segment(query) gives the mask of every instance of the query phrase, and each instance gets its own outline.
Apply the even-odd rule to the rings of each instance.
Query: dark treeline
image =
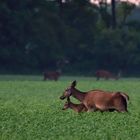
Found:
[[[33,72],[41,73],[45,69],[59,69],[58,61],[67,60],[70,62],[61,66],[64,73],[75,74],[94,74],[96,69],[107,69],[113,72],[123,71],[126,74],[139,74],[140,66],[140,22],[132,18],[132,11],[137,8],[132,4],[124,2],[116,4],[115,23],[112,19],[111,6],[101,1],[99,6],[94,5],[89,3],[88,0],[73,0],[62,3],[58,0],[51,1],[43,0],[1,0],[0,5],[0,73],[35,73]]]

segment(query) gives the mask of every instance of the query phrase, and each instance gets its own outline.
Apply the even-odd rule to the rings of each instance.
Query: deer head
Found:
[[[66,102],[65,103],[63,108],[61,109],[64,110],[65,110],[69,108],[70,106],[70,97],[68,97]]]
[[[73,81],[69,87],[65,90],[63,94],[60,98],[61,100],[65,100],[63,99],[70,97],[72,94],[72,90],[76,85],[77,82],[75,81],[77,80]]]

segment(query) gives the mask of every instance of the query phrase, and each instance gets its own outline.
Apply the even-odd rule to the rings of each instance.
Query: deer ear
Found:
[[[74,80],[71,85],[71,87],[75,87],[77,83],[76,80]]]

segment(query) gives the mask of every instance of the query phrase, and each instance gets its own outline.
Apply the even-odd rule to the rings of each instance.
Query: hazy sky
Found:
[[[122,1],[128,1],[134,3],[138,5],[139,4],[140,6],[140,0],[119,0]],[[96,3],[98,3],[99,0],[91,0],[91,2]],[[107,0],[109,2],[112,0]],[[116,1],[117,1],[118,0],[116,0]]]

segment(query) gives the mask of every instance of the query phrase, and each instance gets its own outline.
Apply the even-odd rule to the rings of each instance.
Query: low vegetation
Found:
[[[58,82],[52,81],[42,81],[42,77],[38,76],[0,76],[0,139],[3,140],[56,140],[54,139],[60,140],[86,140],[102,140],[100,139],[109,140],[125,140],[140,139],[140,132],[139,134],[140,126],[140,108],[139,110],[140,102],[140,93],[139,95],[140,88],[139,83],[139,79],[123,79],[116,81],[112,80],[106,81],[105,80],[97,81],[93,78],[77,77],[62,77]],[[108,112],[100,113],[102,112],[80,113],[79,114],[69,109],[63,112],[62,108],[65,101],[61,101],[59,98],[64,90],[74,78],[78,81],[77,87],[82,90],[85,91],[92,89],[101,89],[111,91],[121,91],[125,92],[130,96],[130,100],[128,104],[128,113]],[[75,99],[71,98],[73,102],[78,103]]]

